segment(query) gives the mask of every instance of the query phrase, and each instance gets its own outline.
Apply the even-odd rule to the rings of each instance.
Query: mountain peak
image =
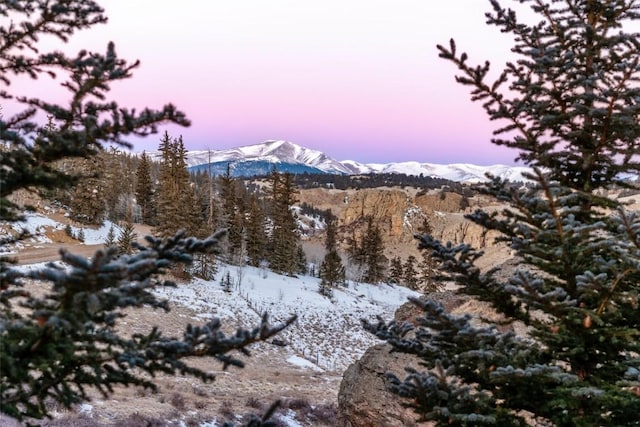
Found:
[[[268,173],[274,166],[279,170],[295,173],[309,172],[314,173],[346,174],[393,173],[411,175],[421,175],[446,179],[459,182],[475,182],[486,181],[486,173],[514,181],[527,181],[522,173],[530,172],[530,168],[504,165],[480,166],[469,164],[453,164],[445,165],[412,161],[382,164],[374,163],[364,164],[351,160],[340,162],[317,150],[307,148],[286,140],[267,140],[262,143],[221,150],[188,151],[187,162],[194,170],[203,170],[215,173],[223,173],[228,163],[236,175],[252,175]]]

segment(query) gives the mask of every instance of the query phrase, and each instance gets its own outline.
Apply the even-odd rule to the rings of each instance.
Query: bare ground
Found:
[[[277,399],[283,402],[282,414],[289,405],[295,407],[297,412],[314,411],[317,407],[329,413],[329,418],[334,414],[342,372],[316,371],[289,363],[285,360],[296,353],[290,348],[267,343],[262,343],[254,346],[250,358],[240,354],[235,355],[246,363],[244,368],[230,367],[223,371],[221,363],[214,359],[194,359],[189,362],[195,366],[216,375],[214,382],[204,383],[190,376],[159,375],[153,380],[158,386],[157,392],[129,387],[117,387],[113,396],[106,398],[96,393],[88,404],[69,411],[54,405],[52,409],[55,416],[54,420],[40,422],[44,426],[80,426],[127,425],[132,416],[143,419],[142,425],[173,425],[180,420],[187,425],[199,425],[203,422],[237,420],[239,416],[250,413],[261,414]],[[167,313],[147,307],[128,311],[120,326],[128,333],[144,333],[156,325],[167,336],[180,336],[188,323],[203,323],[194,310],[173,301],[171,311]],[[17,255],[20,265],[59,260],[59,250],[64,246],[74,253],[90,256],[103,245],[51,244],[44,247],[22,249]],[[235,319],[222,319],[229,332],[246,325],[237,324]],[[12,421],[0,416],[0,426],[13,426]],[[324,425],[317,420],[307,425]],[[33,293],[40,293],[43,289],[34,289],[31,285]]]

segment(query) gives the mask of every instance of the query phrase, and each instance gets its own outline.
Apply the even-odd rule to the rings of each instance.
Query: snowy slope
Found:
[[[218,281],[194,280],[190,283],[174,288],[159,289],[157,293],[175,303],[187,306],[196,311],[203,320],[216,316],[222,319],[239,319],[247,326],[255,326],[263,312],[268,311],[273,322],[283,321],[293,314],[298,316],[297,322],[277,337],[286,341],[290,354],[287,362],[319,371],[342,371],[359,358],[369,346],[380,342],[375,337],[363,330],[360,320],[365,318],[373,321],[378,314],[391,321],[396,308],[408,301],[407,296],[418,296],[415,292],[403,287],[350,283],[349,287],[336,289],[331,300],[318,293],[319,278],[304,276],[295,278],[279,275],[267,270],[247,266],[241,267],[222,265],[217,277],[224,277],[228,270],[234,283],[232,292],[225,292]]]
[[[302,165],[316,169],[322,172],[330,173],[349,174],[349,170],[339,162],[329,157],[322,152],[297,145],[287,141],[275,141],[271,140],[260,144],[245,146],[224,150],[188,151],[187,156],[187,162],[189,166],[197,166],[202,165],[235,162],[263,162],[273,164],[280,164]],[[160,152],[151,152],[153,158],[159,159]]]
[[[489,173],[494,176],[514,181],[527,181],[523,174],[530,172],[530,168],[514,166],[500,165],[481,166],[461,163],[444,165],[440,164],[412,162],[414,161],[383,164],[372,163],[364,164],[351,160],[341,162],[350,169],[352,174],[383,173],[395,173],[416,176],[422,174],[429,177],[442,178],[457,182],[483,182],[487,180],[486,174]]]
[[[331,299],[318,294],[319,279],[311,276],[289,277],[276,274],[266,269],[247,266],[239,267],[219,263],[215,281],[196,279],[175,288],[160,288],[155,292],[175,304],[184,305],[194,310],[202,320],[207,320],[214,316],[252,327],[256,325],[265,311],[269,313],[272,322],[282,322],[295,313],[298,317],[298,321],[277,337],[287,342],[288,363],[318,371],[334,371],[341,372],[360,357],[368,347],[380,342],[374,336],[364,331],[361,324],[361,319],[375,320],[378,315],[391,320],[396,309],[407,301],[408,296],[419,296],[419,294],[404,287],[349,282],[348,286],[335,289]],[[44,226],[62,230],[63,225],[45,216],[38,214],[27,214],[24,222],[14,224],[17,229],[28,229],[41,244],[51,243],[43,236]],[[101,227],[83,229],[86,239],[85,244],[104,244],[111,223],[107,223]],[[219,281],[229,272],[233,285],[230,292],[225,291]],[[23,269],[33,268],[44,264],[17,267]],[[266,350],[273,346],[261,345]]]

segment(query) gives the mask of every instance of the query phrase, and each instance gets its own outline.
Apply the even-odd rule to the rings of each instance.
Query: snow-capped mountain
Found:
[[[210,166],[213,173],[224,173],[228,163],[234,175],[251,175],[268,173],[275,165],[279,171],[298,173],[306,172],[315,173],[350,174],[352,172],[339,162],[319,151],[303,147],[287,141],[267,141],[261,144],[239,147],[226,150],[206,151],[193,151],[188,153],[188,164],[195,170],[201,169],[208,170]]]
[[[528,181],[524,174],[531,171],[528,167],[501,165],[499,164],[487,166],[482,166],[460,163],[444,165],[443,164],[421,163],[412,161],[395,163],[381,164],[363,164],[350,160],[346,160],[341,163],[350,169],[352,174],[381,173],[394,173],[417,176],[421,174],[427,176],[441,178],[457,182],[466,182],[470,183],[487,181],[486,173],[511,181]]]
[[[338,161],[319,151],[303,147],[288,141],[270,141],[259,144],[223,150],[188,151],[187,162],[192,171],[202,170],[217,175],[225,173],[228,165],[233,176],[267,175],[274,166],[281,172],[302,173],[357,174],[380,173],[391,173],[442,178],[458,182],[478,182],[487,180],[486,173],[513,181],[526,181],[523,175],[530,169],[522,167],[502,165],[480,166],[462,163],[445,165],[441,164],[421,163],[413,161],[383,164],[375,163],[364,164],[352,160]],[[154,152],[150,156],[158,158],[160,153]]]

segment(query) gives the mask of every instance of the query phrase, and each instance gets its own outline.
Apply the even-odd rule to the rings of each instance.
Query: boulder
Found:
[[[412,409],[405,406],[402,398],[388,390],[388,382],[384,373],[391,372],[401,379],[406,376],[405,368],[410,367],[420,370],[418,360],[415,356],[396,352],[392,352],[392,347],[388,344],[379,344],[368,349],[360,359],[354,363],[345,371],[340,387],[338,397],[338,426],[343,427],[385,426],[394,427],[401,427],[422,425],[427,426],[433,424],[424,422],[418,422],[419,418]],[[447,310],[455,310],[463,307],[471,302],[470,298],[446,291],[430,294],[427,298],[439,300]],[[415,305],[409,302],[400,307],[395,313],[395,320],[399,322],[407,322],[415,324],[415,319],[421,315],[422,311]]]
[[[354,363],[345,371],[340,387],[338,398],[338,427],[357,427],[374,426],[401,427],[417,425],[417,417],[411,409],[403,406],[401,398],[387,390],[386,372],[392,372],[401,379],[405,376],[404,368],[416,362],[415,358],[408,355],[391,351],[391,346],[387,344],[379,344],[368,349],[364,354],[361,359]]]

